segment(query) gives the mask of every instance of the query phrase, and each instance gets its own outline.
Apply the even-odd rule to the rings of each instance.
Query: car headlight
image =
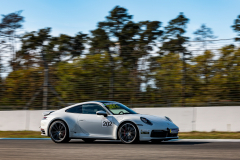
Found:
[[[140,117],[141,121],[149,125],[152,125],[152,122],[147,119],[148,118]]]
[[[172,122],[172,120],[168,117],[165,116],[165,117],[168,121]]]

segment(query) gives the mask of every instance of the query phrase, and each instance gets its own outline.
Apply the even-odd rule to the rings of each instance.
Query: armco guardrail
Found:
[[[236,132],[240,131],[240,106],[235,106],[231,107],[227,106],[228,107],[190,107],[184,108],[180,107],[162,108],[138,108],[134,109],[139,113],[146,114],[159,115],[163,115],[167,116],[171,118],[175,124],[177,124],[182,132],[197,131],[204,131],[208,132],[213,131],[229,131]]]
[[[236,132],[240,131],[240,106],[233,107],[190,107],[182,108],[184,107],[154,108],[134,108],[135,111],[142,114],[161,115],[170,117],[173,121],[173,122],[179,126],[181,132],[200,131],[207,131],[205,132],[214,131],[227,131]],[[15,111],[0,111],[0,130],[2,131],[13,130],[11,131],[22,130],[28,130],[39,131],[40,121],[42,118],[42,113],[46,110],[17,110]]]

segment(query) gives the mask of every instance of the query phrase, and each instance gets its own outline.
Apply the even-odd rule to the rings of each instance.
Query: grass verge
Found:
[[[240,139],[240,132],[180,132],[179,134],[179,138],[182,139]],[[47,138],[49,137],[41,136],[41,133],[38,131],[0,131],[0,138]]]
[[[179,134],[179,138],[182,139],[240,139],[240,132],[180,132]]]
[[[45,136],[41,136],[41,132],[39,131],[0,131],[0,138],[49,138]]]

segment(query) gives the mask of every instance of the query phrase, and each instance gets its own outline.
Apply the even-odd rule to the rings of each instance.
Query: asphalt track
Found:
[[[68,143],[62,144],[58,144],[54,143],[50,140],[34,140],[4,139],[0,139],[0,160],[11,159],[39,159],[43,160],[48,159],[99,159],[97,160],[106,159],[140,159],[144,160],[153,159],[217,159],[225,159],[223,160],[232,159],[240,159],[240,142],[234,142],[230,141],[222,142],[207,140],[187,140],[167,142],[163,142],[159,144],[153,144],[149,142],[146,142],[138,144],[123,144],[119,141],[96,141],[93,143],[85,143],[80,140],[73,140]]]

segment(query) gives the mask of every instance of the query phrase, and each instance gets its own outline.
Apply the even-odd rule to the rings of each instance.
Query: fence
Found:
[[[177,54],[168,52],[160,54],[156,47],[150,52],[139,50],[130,50],[124,49],[120,50],[116,48],[108,52],[100,52],[97,54],[85,54],[79,57],[69,60],[63,60],[60,62],[47,62],[43,63],[39,55],[20,59],[18,67],[9,68],[4,71],[8,72],[1,78],[0,105],[0,110],[19,109],[56,109],[66,106],[70,103],[77,103],[85,101],[98,100],[112,100],[121,102],[131,107],[176,107],[180,106],[184,107],[205,106],[235,106],[240,105],[240,51],[236,44],[234,48],[233,46],[229,45],[234,43],[233,39],[219,40],[208,44],[203,50],[198,42],[191,42],[186,46],[191,54],[186,59],[182,53]]]

